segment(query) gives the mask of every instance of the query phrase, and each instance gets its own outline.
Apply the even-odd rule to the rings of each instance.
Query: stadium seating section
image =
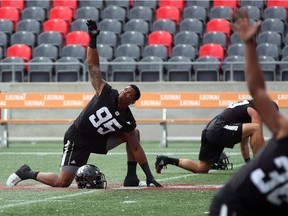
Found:
[[[288,0],[151,0],[57,0],[0,0],[0,62],[6,64],[0,65],[0,82],[11,82],[13,77],[17,82],[61,82],[88,81],[86,52],[89,42],[89,36],[87,32],[86,19],[96,20],[101,31],[97,39],[98,49],[102,64],[100,68],[104,79],[111,81],[138,81],[142,82],[171,81],[244,81],[244,47],[236,32],[231,27],[235,19],[235,11],[247,10],[252,22],[262,21],[258,35],[256,36],[257,50],[266,81],[288,81],[288,45],[287,22]],[[6,63],[18,63],[14,68]],[[22,61],[31,65],[19,65]],[[15,75],[11,72],[15,68]]]

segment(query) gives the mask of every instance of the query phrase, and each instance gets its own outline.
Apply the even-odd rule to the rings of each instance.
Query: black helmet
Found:
[[[99,168],[94,165],[90,164],[80,166],[76,173],[75,179],[78,186],[78,188],[84,189],[82,188],[93,189],[106,189],[107,185],[107,180],[106,182],[105,176],[100,170]]]
[[[211,169],[222,170],[229,169],[229,165],[231,170],[232,168],[233,170],[233,163],[230,163],[229,160],[229,155],[228,157],[224,151],[223,151],[220,156],[219,160],[213,163]]]

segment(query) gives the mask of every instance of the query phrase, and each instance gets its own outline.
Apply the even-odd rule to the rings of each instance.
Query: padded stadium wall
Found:
[[[230,82],[225,83],[221,82],[213,83],[202,82],[180,83],[175,82],[171,83],[145,83],[134,83],[140,87],[142,92],[209,92],[213,93],[218,92],[247,92],[246,82]],[[38,123],[26,124],[9,124],[8,128],[10,140],[28,141],[43,140],[57,140],[62,141],[65,132],[69,126],[69,123],[43,124]],[[94,92],[90,83],[78,82],[76,83],[41,83],[37,84],[33,83],[0,83],[0,89],[3,92]],[[50,119],[75,119],[82,109],[10,109],[10,118],[21,119]],[[176,124],[168,124],[168,137],[190,141],[192,139],[200,140],[201,131],[205,125],[204,123]],[[167,109],[167,118],[212,118],[223,109],[208,109],[200,109],[196,108],[190,109]],[[159,124],[144,124],[142,123],[137,125],[140,130],[142,140],[149,141],[160,141],[161,137],[161,128]],[[132,107],[132,111],[135,117],[140,119],[147,118],[162,118],[162,109],[139,109]],[[279,91],[283,92],[287,91],[287,82],[267,82],[267,90],[276,92]],[[115,89],[121,90],[131,83],[110,83]],[[271,136],[269,132],[264,126],[264,133],[265,137]],[[287,115],[287,109],[280,109],[280,111]]]

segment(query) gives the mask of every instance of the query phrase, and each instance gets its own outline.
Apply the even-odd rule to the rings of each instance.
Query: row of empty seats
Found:
[[[146,36],[142,32],[136,31],[126,31],[120,35],[110,31],[102,31],[98,39],[98,44],[106,44],[111,46],[115,51],[118,46],[125,44],[135,44],[141,48],[147,45],[156,44],[164,44],[168,50],[168,56],[170,56],[172,47],[179,44],[185,44],[194,46],[197,50],[201,46],[209,43],[213,43],[221,45],[223,49],[220,59],[223,60],[225,54],[223,53],[230,47],[227,47],[236,43],[241,43],[241,42],[236,32],[230,36],[230,32],[225,32],[215,29],[215,26],[210,29],[208,24],[207,28],[202,38],[194,31],[190,30],[180,31],[173,35],[167,31],[159,30],[155,30]],[[12,34],[10,39],[4,31],[0,31],[0,46],[3,47],[4,51],[9,47],[6,46],[17,44],[25,44],[33,48],[41,44],[52,44],[57,46],[61,50],[64,43],[61,33],[54,31],[43,32],[37,35],[32,31],[19,31]],[[273,44],[277,46],[279,50],[278,53],[281,54],[280,49],[285,46],[288,40],[284,32],[276,31],[277,24],[274,19],[265,19],[262,24],[257,39],[257,44],[268,43]],[[89,42],[89,37],[86,31],[75,31],[67,34],[65,38],[65,45],[75,44],[84,46],[86,48]],[[219,18],[211,21],[219,22]],[[283,25],[280,26],[284,28],[284,24],[280,21]],[[1,54],[5,57],[5,52]]]
[[[9,1],[3,0],[0,1],[0,6],[9,6],[16,7],[22,10],[26,7],[35,6],[40,6],[47,9],[47,10],[53,6],[67,6],[73,8],[74,10],[79,7],[86,6],[92,6],[101,9],[105,6],[112,5],[122,6],[127,8],[135,6],[148,6],[154,9],[158,6],[175,6],[182,10],[186,6],[195,5],[199,5],[203,6],[208,9],[208,8],[218,6],[229,6],[233,8],[240,6],[250,5],[259,7],[260,8],[266,7],[277,6],[288,7],[287,1],[279,0],[225,0],[171,0],[109,0],[55,0],[11,0]]]
[[[245,81],[244,74],[244,56],[228,56],[222,63],[217,57],[207,56],[199,57],[193,62],[188,57],[182,56],[175,56],[166,61],[156,56],[147,56],[138,61],[131,57],[123,56],[118,57],[110,62],[104,58],[100,58],[101,63],[100,67],[103,78],[110,81],[124,81],[128,82],[135,81],[147,82],[166,81]],[[27,62],[30,65],[25,65],[23,58],[12,57],[1,60],[1,72],[1,82],[8,82],[14,81],[21,82],[27,81],[32,82],[44,82],[59,81],[63,82],[88,81],[89,77],[87,69],[87,62],[81,63],[76,57],[63,57],[54,62],[50,58],[44,57],[36,57]],[[266,56],[259,56],[260,64],[266,81],[288,81],[288,57],[283,58],[278,64],[272,57]],[[12,66],[6,63],[16,63],[16,66]],[[279,67],[279,73],[276,72]],[[12,74],[14,69],[15,75]]]

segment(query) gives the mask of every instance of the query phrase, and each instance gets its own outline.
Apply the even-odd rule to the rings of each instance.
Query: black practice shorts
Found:
[[[65,134],[64,139],[63,153],[60,167],[67,166],[74,166],[79,167],[86,164],[88,160],[91,153],[103,154],[107,154],[108,150],[109,150],[117,146],[116,141],[117,135],[106,135],[100,136],[96,138],[91,139],[77,130],[77,128],[73,125],[71,125]]]
[[[210,122],[202,132],[201,141],[201,146],[199,156],[199,160],[212,163],[218,160],[225,147],[233,148],[235,144],[240,143],[242,138],[242,123],[233,124],[227,125],[223,119],[217,117]]]

